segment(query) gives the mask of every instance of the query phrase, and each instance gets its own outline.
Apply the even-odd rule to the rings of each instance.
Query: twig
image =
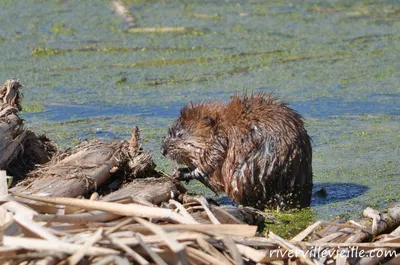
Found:
[[[74,223],[77,224],[85,224],[95,222],[105,222],[113,220],[121,217],[121,215],[114,214],[109,212],[97,211],[88,211],[90,212],[86,212],[77,214],[62,215],[44,214],[38,214],[33,216],[33,220],[37,221],[54,222]]]
[[[301,241],[305,238],[311,233],[319,226],[320,226],[322,222],[320,221],[318,221],[308,227],[304,230],[291,239],[291,241]]]
[[[186,247],[186,250],[187,254],[190,258],[194,259],[199,262],[200,262],[200,264],[227,265],[216,258],[201,251],[195,248],[191,247]]]
[[[147,253],[153,260],[156,264],[161,265],[169,265],[156,253],[142,240],[142,236],[139,234],[137,234],[136,237],[137,240],[140,245]]]
[[[14,219],[17,223],[28,231],[39,237],[52,242],[60,242],[60,240],[54,235],[45,228],[37,223],[33,221],[28,217],[21,214],[15,214]]]
[[[351,232],[351,230],[346,228],[346,229],[333,233],[330,234],[324,237],[314,241],[312,242],[317,243],[323,243],[328,242],[334,240],[339,237],[344,235],[345,233],[350,234]],[[344,231],[345,230],[347,231]]]
[[[199,197],[201,198],[195,197],[192,199],[194,200],[201,204],[201,205],[209,218],[213,224],[222,224],[219,221],[210,210],[207,202],[203,196]]]
[[[169,209],[158,208],[155,211],[154,207],[150,207],[141,205],[131,204],[122,204],[109,202],[99,201],[93,201],[80,199],[61,197],[45,197],[29,195],[22,194],[18,193],[14,193],[14,195],[24,198],[48,203],[79,207],[87,209],[98,210],[109,212],[116,214],[132,216],[136,216],[150,218],[166,218],[174,221],[179,223],[188,224],[193,224],[194,222],[183,216],[176,213]]]
[[[360,243],[353,242],[347,243],[337,243],[331,242],[325,243],[305,242],[302,243],[306,245],[306,246],[321,247],[337,248],[344,247],[358,247],[363,249],[372,248],[380,248],[378,247],[385,248],[400,248],[400,243],[384,243],[386,242]]]
[[[381,217],[379,211],[376,210],[369,207],[368,207],[363,211],[363,215],[366,217],[371,218],[373,222],[372,221],[372,226],[371,228],[373,236],[378,234],[378,224],[381,220]]]
[[[135,22],[135,20],[132,14],[129,10],[129,9],[125,4],[125,3],[119,0],[115,0],[112,2],[113,6],[113,7],[116,13],[122,17],[125,21],[127,23],[128,27],[134,27],[135,25],[134,20]]]
[[[92,264],[95,265],[107,265],[113,263],[114,260],[115,262],[115,256],[113,255],[114,256],[109,256],[103,257],[94,263]]]
[[[84,245],[75,252],[72,256],[68,258],[69,264],[70,265],[75,265],[82,259],[89,248],[99,240],[102,238],[103,228],[99,228],[92,236],[89,240],[86,241]]]
[[[190,218],[194,220],[192,221],[196,221],[194,219],[187,211],[182,204],[172,199],[171,200],[170,198],[169,203],[173,205],[179,210],[182,215],[188,217],[186,218]]]
[[[126,225],[129,224],[133,221],[133,218],[131,217],[126,217],[125,220],[123,220],[119,223],[113,227],[109,228],[105,233],[105,235],[109,235],[114,232]]]
[[[4,236],[3,241],[4,246],[14,247],[18,247],[31,250],[37,250],[41,251],[43,250],[61,252],[69,254],[73,254],[82,248],[82,245],[66,243],[64,242],[52,242],[45,240],[29,238],[25,238],[10,236]],[[115,250],[110,249],[101,247],[90,247],[85,251],[85,255],[89,255],[94,256],[114,254],[119,254],[119,252]]]
[[[257,226],[253,226],[244,224],[222,224],[218,225],[208,224],[167,224],[162,226],[164,230],[168,232],[171,231],[193,231],[201,233],[214,234],[235,236],[250,237],[255,235],[257,230]],[[136,226],[134,231],[144,233],[149,230],[144,227]],[[135,225],[129,225],[130,229]]]
[[[331,222],[321,221],[321,224],[324,225],[336,226],[342,228],[351,228],[356,230],[360,230],[368,234],[371,234],[371,231],[368,230],[368,228],[364,227],[359,224],[358,224],[353,221],[352,223],[346,224],[337,223]]]
[[[301,259],[306,263],[310,265],[315,265],[315,263],[310,260],[304,253],[303,251],[294,245],[271,232],[269,232],[268,236],[273,239],[282,247],[288,250],[291,250],[298,254],[300,258]]]
[[[226,265],[231,265],[231,262],[223,255],[212,245],[202,238],[199,238],[196,240],[198,244],[202,249],[210,254]]]
[[[135,220],[139,223],[140,223],[150,229],[152,232],[161,237],[171,250],[177,255],[178,259],[178,264],[182,264],[183,265],[188,264],[187,256],[186,255],[184,251],[184,246],[176,240],[168,235],[168,233],[163,230],[160,226],[153,224],[140,218],[135,218]]]
[[[235,242],[229,237],[223,237],[222,240],[225,245],[229,251],[236,265],[243,265],[243,260],[240,253],[237,248]]]
[[[235,244],[242,255],[257,263],[268,263],[274,260],[277,260],[277,258],[274,258],[265,251],[259,250],[257,250],[251,247],[240,244]],[[281,257],[278,258],[281,259]]]
[[[44,258],[50,256],[50,255],[59,259],[61,259],[65,256],[64,255],[63,253],[59,253],[52,251],[43,251],[39,252],[30,252],[16,255],[10,256],[6,256],[0,255],[0,261],[3,260],[25,260],[36,259]]]
[[[114,237],[112,237],[111,240],[111,242],[119,247],[123,250],[131,257],[137,262],[141,265],[149,265],[150,263],[140,255],[136,252],[134,251],[126,245],[121,242],[118,238]]]
[[[8,195],[8,187],[7,174],[5,170],[0,170],[0,198],[2,198]]]

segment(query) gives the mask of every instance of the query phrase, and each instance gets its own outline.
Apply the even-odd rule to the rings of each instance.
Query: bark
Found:
[[[175,181],[171,178],[167,177],[161,177],[157,178],[153,177],[151,178],[135,179],[124,187],[104,197],[103,200],[107,201],[116,200],[127,197],[131,197],[134,199],[143,200],[151,203],[156,205],[162,202],[166,202],[170,199],[175,198],[182,192],[179,192],[184,188],[179,186],[181,185]]]
[[[18,154],[22,149],[22,141],[26,135],[26,132],[23,127],[23,123],[21,119],[17,116],[17,113],[20,108],[14,103],[19,96],[19,89],[20,85],[18,80],[12,79],[7,81],[0,89],[0,169],[7,169],[7,167],[11,162]]]
[[[38,136],[34,133],[24,128],[22,119],[17,116],[18,111],[22,110],[21,103],[21,97],[19,89],[21,86],[18,79],[11,79],[6,81],[4,85],[0,89],[0,169],[5,170],[16,179],[21,178],[27,173],[35,168],[39,164],[47,163],[56,152],[57,148],[46,136],[42,135]]]
[[[10,190],[13,192],[39,194],[50,196],[74,197],[82,195],[86,192],[100,185],[109,178],[111,169],[118,164],[114,156],[119,148],[119,144],[107,144],[96,141],[92,142],[85,142],[72,150],[60,154],[52,161],[48,164],[41,167],[27,175],[27,178],[20,183],[15,187]]]
[[[134,178],[153,173],[155,166],[149,153],[143,151],[138,143],[139,139],[139,133],[138,128],[135,128],[130,141],[126,141],[106,143],[97,140],[89,142],[84,142],[74,148],[59,154],[47,164],[40,167],[36,170],[27,175],[26,179],[10,190],[13,192],[34,194],[50,196],[73,197],[84,195],[89,191],[95,190],[108,180],[108,183],[113,184],[116,180],[120,185],[127,178]],[[106,187],[104,191],[109,192],[110,188]]]

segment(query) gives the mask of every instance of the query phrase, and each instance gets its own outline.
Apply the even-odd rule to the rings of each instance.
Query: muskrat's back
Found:
[[[310,141],[301,116],[283,103],[267,94],[260,93],[249,97],[245,96],[234,96],[231,102],[227,103],[217,102],[208,102],[188,105],[182,110],[179,118],[169,130],[163,145],[163,154],[189,167],[190,172],[180,171],[180,178],[194,178],[198,179],[215,191],[225,191],[235,202],[260,208],[277,206],[283,208],[306,207],[310,205],[312,185],[312,150]]]

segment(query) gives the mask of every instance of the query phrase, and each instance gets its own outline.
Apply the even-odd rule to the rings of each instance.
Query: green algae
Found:
[[[304,213],[304,222],[297,224],[297,212],[282,217],[285,229],[271,228],[273,232],[290,237],[313,218],[329,220],[339,215],[357,219],[364,207],[371,205],[382,209],[389,203],[398,200],[400,195],[396,180],[400,175],[400,170],[397,159],[400,155],[399,137],[400,119],[400,82],[397,69],[400,69],[400,35],[398,15],[400,8],[398,1],[288,1],[284,0],[237,2],[211,2],[151,1],[125,0],[139,28],[183,28],[189,31],[157,33],[128,33],[122,18],[111,10],[109,1],[4,1],[0,3],[0,50],[2,54],[0,68],[1,80],[17,77],[30,88],[24,91],[24,116],[26,125],[38,132],[46,133],[61,146],[68,147],[83,139],[99,138],[104,140],[129,139],[132,127],[138,125],[141,129],[145,149],[151,151],[159,170],[170,173],[175,164],[161,156],[160,147],[167,128],[179,114],[180,108],[191,101],[229,99],[233,94],[245,91],[269,91],[282,98],[305,117],[307,128],[313,140],[313,166],[316,191],[324,186],[328,192],[326,197],[314,196],[310,214]],[[187,185],[191,191],[211,196],[208,190],[195,182]],[[19,17],[15,21],[8,17]]]
[[[51,28],[51,32],[58,34],[71,34],[75,32],[76,31],[72,28],[66,26],[65,24],[61,23],[54,23]]]
[[[268,223],[264,229],[263,234],[267,234],[270,231],[282,237],[290,239],[316,221],[316,218],[313,212],[309,207],[304,209],[287,211],[271,211],[265,212],[274,217],[275,223],[273,224]]]
[[[117,64],[111,66],[121,68],[131,68],[151,66],[179,65],[183,64],[192,63],[200,64],[204,63],[208,63],[216,61],[226,61],[255,56],[268,56],[284,52],[280,50],[275,51],[257,52],[247,53],[233,54],[202,57],[190,58],[168,59],[164,58],[156,60],[148,61],[141,61],[135,62],[131,64]]]
[[[220,20],[221,18],[222,17],[218,14],[212,14],[196,13],[188,13],[186,16],[193,18],[201,19],[212,20]]]
[[[63,53],[67,52],[60,49],[53,48],[34,48],[31,53],[33,57],[34,56],[45,56],[54,55],[62,53]]]
[[[27,103],[23,102],[22,105],[22,109],[21,113],[36,113],[45,111],[45,106],[44,108],[43,104],[33,103]]]
[[[127,81],[127,77],[122,77],[115,82],[117,84],[125,84]]]
[[[49,56],[61,54],[72,53],[83,53],[87,52],[108,53],[118,53],[139,52],[160,51],[173,52],[171,51],[185,52],[183,51],[206,50],[210,48],[200,46],[196,47],[123,47],[101,46],[96,46],[86,45],[86,46],[67,49],[50,48],[46,47],[42,48],[41,47],[33,48],[31,52],[32,56]],[[213,50],[218,50],[217,48]]]

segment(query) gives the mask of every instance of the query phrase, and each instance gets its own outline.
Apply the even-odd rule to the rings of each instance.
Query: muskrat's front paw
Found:
[[[174,168],[173,172],[172,173],[172,177],[181,181],[185,181],[188,182],[194,177],[192,177],[190,169],[186,168]]]
[[[175,167],[172,172],[171,177],[175,179],[180,180],[180,172],[179,168]]]

